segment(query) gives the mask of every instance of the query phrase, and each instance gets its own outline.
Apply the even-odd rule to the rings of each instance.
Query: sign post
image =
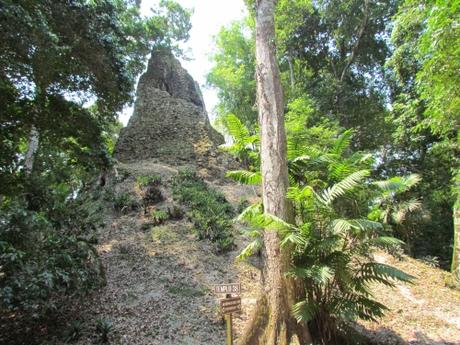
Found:
[[[232,283],[228,284],[222,284],[214,285],[214,293],[226,293],[226,298],[220,300],[221,310],[224,315],[226,323],[226,345],[233,345],[232,322],[232,314],[241,311],[241,298],[240,296],[241,288],[239,283]],[[232,294],[236,294],[238,297],[232,297]]]
[[[232,314],[227,314],[226,316],[225,314],[226,324],[226,345],[233,345],[232,328]]]

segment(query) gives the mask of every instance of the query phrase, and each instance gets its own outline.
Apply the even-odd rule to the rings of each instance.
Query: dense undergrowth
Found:
[[[74,298],[82,296],[104,283],[104,272],[94,247],[96,227],[102,224],[101,215],[102,206],[95,196],[80,196],[76,198],[68,198],[67,192],[55,196],[43,204],[41,210],[31,210],[30,205],[23,199],[4,199],[0,209],[0,265],[1,269],[0,288],[0,304],[3,311],[26,313],[34,318],[38,319],[67,305]]]
[[[216,252],[224,252],[232,249],[234,245],[234,238],[232,231],[233,218],[235,214],[234,210],[231,204],[226,200],[224,195],[208,186],[205,181],[198,176],[195,172],[185,170],[180,172],[175,178],[173,182],[173,194],[175,199],[187,208],[187,217],[191,220],[200,239],[208,239],[216,245]]]

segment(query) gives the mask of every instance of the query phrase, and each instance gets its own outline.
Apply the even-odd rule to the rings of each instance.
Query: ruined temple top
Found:
[[[173,165],[193,164],[199,166],[218,164],[220,162],[210,162],[219,156],[217,146],[224,142],[223,136],[218,133],[210,124],[201,92],[199,86],[170,51],[161,50],[153,52],[148,64],[147,71],[141,76],[138,84],[133,115],[130,119],[127,127],[123,128],[115,148],[115,158],[122,162],[128,162],[151,159]]]

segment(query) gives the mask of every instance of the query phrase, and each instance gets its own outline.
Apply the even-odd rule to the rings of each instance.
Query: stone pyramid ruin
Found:
[[[202,166],[217,165],[221,164],[221,157],[216,147],[224,142],[224,138],[210,124],[201,92],[199,86],[171,53],[165,50],[160,50],[152,53],[147,70],[140,78],[137,89],[137,95],[133,114],[129,121],[127,127],[123,128],[115,148],[115,158],[121,162],[126,163],[144,160],[153,160],[175,166],[188,165]]]

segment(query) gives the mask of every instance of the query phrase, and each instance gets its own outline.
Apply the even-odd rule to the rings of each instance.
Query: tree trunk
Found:
[[[33,169],[33,166],[36,152],[37,152],[39,145],[39,133],[35,125],[32,125],[31,128],[28,139],[28,146],[27,151],[25,156],[24,167],[24,171],[26,175],[26,176],[30,176],[31,173]]]
[[[289,67],[290,77],[291,91],[293,91],[295,86],[295,78],[293,64],[291,54],[289,51],[287,58],[288,65]]]
[[[457,199],[454,205],[453,210],[454,234],[454,242],[452,262],[451,271],[454,279],[458,282],[460,282],[460,180],[457,184]],[[459,175],[460,178],[460,172]]]
[[[264,211],[288,221],[291,216],[292,211],[286,197],[288,185],[288,176],[286,156],[286,137],[284,125],[284,110],[283,97],[275,51],[274,40],[275,36],[274,21],[274,12],[276,0],[256,0],[256,59],[257,97],[259,112],[259,121],[261,132],[261,165]],[[263,274],[264,292],[259,300],[252,319],[239,343],[241,345],[287,345],[293,343],[296,335],[301,344],[310,344],[309,331],[300,327],[291,315],[290,308],[295,299],[294,293],[295,289],[293,282],[287,279],[284,274],[290,267],[290,253],[288,249],[280,249],[280,237],[276,231],[264,231],[264,263]]]

